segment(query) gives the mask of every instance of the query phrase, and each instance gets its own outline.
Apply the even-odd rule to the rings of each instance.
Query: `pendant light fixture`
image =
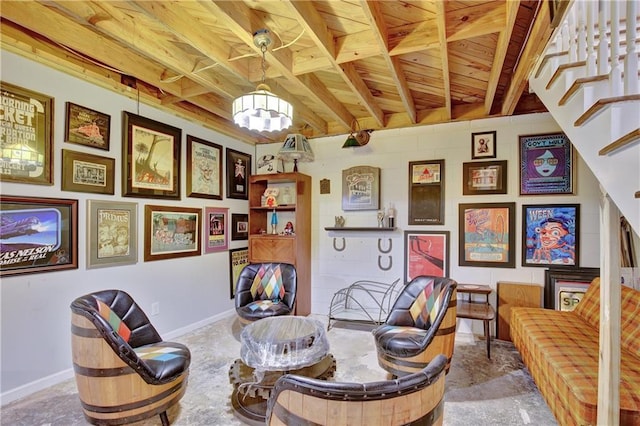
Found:
[[[356,119],[352,124],[352,129],[347,139],[343,144],[342,148],[352,148],[364,146],[369,142],[370,138],[370,134],[374,129],[369,129],[359,130],[359,124]],[[358,131],[353,129],[358,128]],[[355,127],[353,125],[355,122]]]

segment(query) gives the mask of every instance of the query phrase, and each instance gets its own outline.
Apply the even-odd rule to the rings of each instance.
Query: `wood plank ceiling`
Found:
[[[526,93],[527,72],[549,36],[548,13],[545,1],[453,1],[431,0],[399,1],[334,0],[326,1],[268,0],[220,1],[3,1],[0,10],[2,47],[197,122],[232,137],[252,143],[282,141],[286,133],[300,132],[312,137],[349,133],[351,129],[384,129],[508,115],[546,110],[535,95]],[[266,53],[265,81],[273,92],[294,105],[294,125],[284,132],[249,132],[233,124],[231,113],[232,99],[253,90],[263,77],[260,49],[253,44],[253,32],[267,28],[274,41]]]

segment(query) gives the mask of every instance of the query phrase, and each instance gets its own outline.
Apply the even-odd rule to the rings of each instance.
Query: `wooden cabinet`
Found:
[[[249,176],[249,261],[253,263],[280,262],[294,264],[298,277],[295,315],[306,315],[311,314],[311,177],[297,172],[257,175]],[[266,188],[276,188],[280,191],[277,199],[278,205],[274,207],[263,206],[263,196]],[[293,222],[294,235],[282,235],[283,231],[287,222]],[[278,219],[276,234],[272,234],[271,219],[275,211]]]
[[[543,286],[536,284],[522,283],[499,281],[497,284],[498,310],[497,333],[498,339],[502,340],[511,341],[510,334],[510,311],[512,307],[542,307],[542,294]]]

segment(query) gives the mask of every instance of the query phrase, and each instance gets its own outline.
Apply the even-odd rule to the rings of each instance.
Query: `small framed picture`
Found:
[[[62,152],[62,182],[61,189],[65,191],[71,191],[114,195],[114,179],[115,160],[111,158],[79,152],[63,149]]]
[[[110,147],[110,126],[111,118],[109,115],[75,104],[70,102],[66,102],[65,127],[65,133],[64,140],[68,142],[83,145],[108,151]]]
[[[87,247],[87,269],[99,268],[103,267],[128,265],[137,263],[138,250],[137,241],[137,227],[138,207],[137,203],[87,200],[87,232],[88,236]]]
[[[449,247],[450,231],[404,231],[405,247],[405,257],[406,261],[404,277],[406,284],[414,278],[421,275],[428,275],[440,277],[444,277],[449,276]]]
[[[344,211],[353,210],[378,210],[380,202],[380,177],[381,169],[377,167],[365,166],[356,166],[342,171],[342,208]]]
[[[234,150],[230,148],[226,148],[226,172],[227,198],[248,200],[248,184],[252,166],[251,161],[251,155]]]
[[[187,134],[187,197],[215,199],[222,200],[222,158],[223,152],[221,146],[214,143],[203,140]]]
[[[232,241],[241,240],[248,240],[248,214],[237,214],[233,213],[231,221],[231,229]]]
[[[574,268],[579,266],[580,204],[545,204],[543,205],[522,205],[522,232],[523,236],[522,253],[522,266],[529,266],[563,268]]]
[[[472,133],[471,143],[472,155],[472,159],[495,158],[497,153],[496,146],[496,131],[491,131],[487,132],[480,132]]]
[[[235,289],[237,281],[243,268],[249,264],[248,255],[248,247],[233,249],[229,250],[230,278],[230,299],[235,299]]]
[[[463,163],[463,195],[505,194],[507,193],[507,160],[500,161],[470,162]]]
[[[227,230],[228,212],[228,208],[221,208],[205,207],[205,214],[204,253],[210,253],[227,250],[228,246],[228,235]]]
[[[150,261],[191,256],[199,256],[201,252],[201,238],[200,233],[202,218],[202,209],[170,206],[145,205],[144,242],[144,261]]]

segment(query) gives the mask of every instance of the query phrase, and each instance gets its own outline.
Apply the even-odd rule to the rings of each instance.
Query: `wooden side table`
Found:
[[[484,325],[484,332],[487,348],[487,356],[490,360],[490,343],[491,339],[489,325],[490,321],[495,320],[495,312],[489,301],[489,296],[492,291],[491,287],[487,285],[465,284],[458,284],[457,289],[458,294],[467,294],[466,301],[464,297],[458,297],[457,302],[457,317],[460,318],[475,320],[482,320]],[[472,295],[484,295],[486,300],[475,300]]]

